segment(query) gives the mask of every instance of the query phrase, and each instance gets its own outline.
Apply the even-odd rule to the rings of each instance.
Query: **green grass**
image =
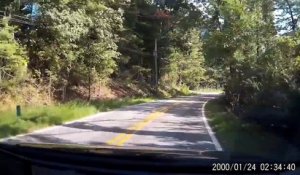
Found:
[[[220,93],[220,94],[224,92],[223,89],[209,88],[200,88],[194,91],[201,94],[202,93]]]
[[[106,111],[130,105],[133,105],[152,101],[155,99],[149,98],[126,98],[122,99],[116,100],[94,101],[90,103],[82,102],[71,102],[64,104],[49,106],[23,107],[22,110],[22,116],[18,119],[14,110],[6,111],[0,111],[0,138],[16,135],[18,134],[31,132],[38,129],[54,125],[59,125],[65,122],[70,121],[103,111]]]
[[[299,150],[293,145],[283,138],[269,131],[267,131],[259,125],[242,120],[233,114],[227,111],[223,102],[219,99],[210,101],[206,106],[206,113],[210,124],[215,132],[218,139],[224,150],[232,154],[237,155],[247,155],[265,159],[268,160],[286,160],[299,159],[300,155]]]
[[[107,111],[113,109],[119,108],[127,106],[132,105],[143,103],[151,102],[154,101],[154,98],[122,98],[124,99],[115,100],[97,101],[90,102],[92,103],[90,104],[97,108],[98,111]]]

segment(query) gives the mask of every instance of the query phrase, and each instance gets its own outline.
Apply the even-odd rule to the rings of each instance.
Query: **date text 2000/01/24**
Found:
[[[243,172],[249,171],[247,172],[263,171],[267,172],[268,171],[295,171],[296,169],[296,164],[294,163],[285,164],[281,163],[261,163],[257,164],[253,163],[213,163],[212,167],[212,171],[245,171]]]

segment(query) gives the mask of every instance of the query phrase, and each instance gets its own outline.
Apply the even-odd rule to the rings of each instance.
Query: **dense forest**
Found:
[[[91,96],[91,91],[95,92],[95,85],[104,85],[116,83],[133,84],[141,89],[148,89],[147,95],[173,93],[177,90],[185,91],[202,87],[212,87],[223,88],[228,108],[242,118],[258,121],[262,124],[292,129],[299,126],[300,100],[300,34],[299,30],[300,8],[300,1],[294,0],[157,0],[47,0],[24,2],[20,0],[1,0],[0,5],[1,16],[0,45],[0,104],[4,106],[9,103],[38,104],[46,103],[50,100],[65,101],[70,93],[75,91],[90,100]],[[38,12],[32,13],[32,3],[38,7]],[[31,11],[26,10],[26,4],[31,3]]]

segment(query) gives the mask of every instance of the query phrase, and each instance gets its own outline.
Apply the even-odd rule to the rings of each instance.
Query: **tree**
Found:
[[[176,30],[171,33],[172,38],[174,39],[173,43],[173,47],[171,48],[169,58],[167,61],[167,66],[164,68],[165,70],[164,74],[166,83],[164,85],[170,84],[174,86],[179,85],[186,85],[191,88],[194,88],[199,86],[205,78],[204,75],[205,71],[204,64],[204,57],[202,51],[202,43],[200,37],[200,31],[194,28],[193,28],[186,32],[181,37],[182,31]]]
[[[25,48],[23,47],[15,40],[14,33],[16,30],[16,28],[8,25],[8,19],[4,18],[0,27],[0,88],[10,83],[10,85],[24,79],[26,76],[28,60],[26,53]]]
[[[265,56],[267,50],[272,47],[271,44],[274,39],[276,33],[272,21],[273,8],[264,1],[249,1],[227,0],[215,6],[211,7],[218,11],[219,18],[223,20],[221,27],[217,27],[209,34],[205,44],[206,55],[209,65],[213,65],[217,70],[221,70],[223,75],[225,75],[222,81],[225,81],[225,90],[227,99],[231,104],[232,108],[238,111],[242,110],[243,106],[248,106],[256,102],[256,96],[262,89],[264,82],[262,77],[265,73],[262,67],[265,67],[272,63],[274,58],[267,60]],[[264,21],[270,21],[267,23]],[[212,18],[211,20],[216,20]]]
[[[64,99],[67,88],[73,85],[88,84],[90,87],[91,75],[92,70],[96,79],[105,79],[117,69],[116,59],[118,58],[119,54],[117,50],[118,32],[122,27],[121,13],[112,9],[97,1],[89,1],[81,0],[80,3],[77,1],[52,3],[48,4],[44,4],[42,11],[42,15],[37,22],[38,29],[31,33],[33,38],[30,48],[31,57],[30,62],[30,67],[35,71],[41,72],[43,76],[47,76],[46,70],[50,70],[57,78],[56,84],[61,87],[63,91],[62,96]]]
[[[290,31],[294,32],[298,29],[299,25],[300,11],[300,2],[297,0],[276,0],[277,13],[277,22],[279,30],[283,30],[283,32],[290,32]]]
[[[226,99],[232,110],[240,117],[247,117],[252,120],[258,121],[263,125],[269,126],[275,123],[279,125],[287,125],[291,129],[296,127],[295,123],[299,124],[298,109],[299,105],[299,73],[298,69],[299,49],[299,37],[296,25],[296,10],[299,6],[295,4],[285,12],[285,16],[290,15],[284,20],[291,20],[287,26],[294,31],[294,35],[283,36],[277,35],[277,32],[281,33],[280,28],[276,31],[273,14],[279,12],[274,8],[278,6],[278,1],[265,1],[227,0],[210,7],[209,13],[217,15],[221,25],[219,26],[211,25],[205,36],[204,45],[205,56],[208,64],[213,70],[208,71],[219,75],[223,75],[222,82],[224,82],[225,92]],[[216,20],[212,14],[211,17],[207,19],[209,24]],[[286,13],[293,11],[293,15]],[[282,2],[280,3],[287,3],[287,1]]]

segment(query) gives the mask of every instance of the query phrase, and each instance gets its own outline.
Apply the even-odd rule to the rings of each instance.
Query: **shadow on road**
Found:
[[[60,131],[52,132],[51,131],[27,135],[26,138],[35,142],[43,143],[74,144],[74,143],[100,146],[105,145],[105,141],[101,140],[84,138],[85,135],[88,136],[92,134],[98,137],[107,133],[111,134],[112,138],[119,134],[134,134],[132,141],[130,141],[124,146],[137,147],[170,148],[181,149],[214,150],[214,145],[211,140],[203,121],[202,115],[202,106],[207,100],[217,97],[214,95],[203,95],[205,96],[185,97],[180,97],[168,100],[160,100],[156,102],[132,106],[117,110],[108,112],[111,117],[98,117],[62,125]],[[164,116],[155,121],[157,124],[147,126],[139,131],[128,129],[134,124],[141,121],[144,118],[151,113],[162,107],[169,106],[175,103],[179,103],[179,105],[166,112]],[[143,116],[139,118],[133,117],[122,118],[122,112]],[[120,115],[119,117],[115,115]]]

